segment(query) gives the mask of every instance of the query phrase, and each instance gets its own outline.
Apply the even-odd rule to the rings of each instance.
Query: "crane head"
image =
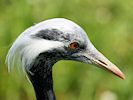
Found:
[[[9,51],[7,57],[6,61],[8,65],[9,69],[13,67],[16,62],[18,67],[19,67],[21,63],[22,65],[26,70],[27,72],[30,68],[30,64],[31,66],[35,61],[37,57],[41,54],[47,53],[48,54],[47,59],[50,59],[56,62],[60,60],[71,60],[78,61],[86,63],[95,65],[96,66],[104,69],[124,79],[125,79],[125,77],[121,71],[104,56],[96,49],[90,41],[86,33],[80,26],[73,22],[69,20],[62,18],[55,18],[53,19],[47,20],[39,23],[31,27],[26,30],[18,37]]]

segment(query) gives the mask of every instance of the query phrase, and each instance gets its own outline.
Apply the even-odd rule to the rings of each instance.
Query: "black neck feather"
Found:
[[[31,67],[30,71],[27,72],[29,76],[30,80],[33,85],[35,92],[37,100],[56,100],[53,89],[53,83],[52,72],[52,68],[53,64],[57,61],[53,61],[52,59],[52,61],[46,58],[39,56],[36,60],[32,67]]]

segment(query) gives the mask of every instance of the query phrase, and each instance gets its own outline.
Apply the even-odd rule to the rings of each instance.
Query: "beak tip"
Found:
[[[123,73],[122,73],[116,66],[114,71],[113,69],[114,73],[115,74],[121,78],[125,80],[125,77]]]
[[[125,77],[123,73],[117,68],[117,71],[115,73],[116,75],[125,80]]]
[[[121,74],[121,78],[125,80],[125,78],[124,74]]]

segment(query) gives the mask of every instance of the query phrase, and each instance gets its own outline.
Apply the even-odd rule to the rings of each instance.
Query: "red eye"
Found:
[[[75,49],[79,47],[79,44],[76,42],[72,43],[71,42],[70,47],[73,49]]]

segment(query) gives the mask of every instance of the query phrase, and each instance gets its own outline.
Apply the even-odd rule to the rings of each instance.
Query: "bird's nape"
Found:
[[[16,64],[17,62],[18,68],[21,63],[28,75],[30,80],[33,85],[36,95],[37,100],[55,100],[55,97],[53,89],[53,88],[52,67],[55,63],[61,60],[73,60],[82,62],[94,65],[109,71],[118,76],[124,79],[125,79],[125,77],[121,71],[105,57],[94,47],[88,38],[86,33],[80,26],[69,20],[61,18],[54,18],[56,19],[47,20],[37,24],[36,25],[29,28],[20,35],[13,44],[9,51],[6,60],[7,65],[8,64],[9,68],[14,66],[15,62]]]

